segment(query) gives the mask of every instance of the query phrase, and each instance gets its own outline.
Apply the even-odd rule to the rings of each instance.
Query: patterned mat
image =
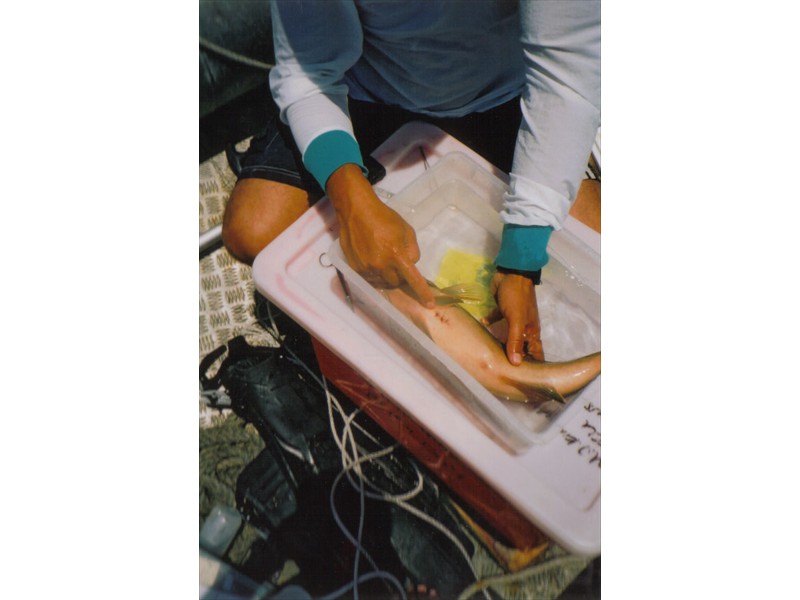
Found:
[[[254,321],[253,306],[253,296],[254,286],[250,267],[235,260],[223,246],[200,260],[200,357],[239,334]],[[236,178],[228,164],[223,152],[200,165],[199,190],[199,231],[204,232],[221,225],[226,202],[236,182]]]
[[[209,353],[238,335],[244,335],[252,345],[274,345],[274,339],[256,324],[254,293],[255,289],[251,267],[235,260],[224,247],[220,247],[199,260],[199,361]],[[236,176],[229,167],[224,153],[220,153],[199,166],[199,232],[203,233],[221,224],[227,200],[236,182]],[[201,395],[200,406],[200,426],[207,427],[218,422],[220,417],[225,417],[228,413],[210,409]]]

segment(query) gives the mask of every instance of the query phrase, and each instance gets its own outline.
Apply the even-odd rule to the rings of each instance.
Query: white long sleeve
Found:
[[[520,3],[520,15],[525,66],[525,85],[522,98],[523,120],[517,140],[511,177],[510,190],[505,199],[502,215],[505,222],[520,225],[548,225],[556,229],[560,228],[575,197],[585,169],[600,120],[600,2],[592,0],[569,1],[559,0],[534,0]]]

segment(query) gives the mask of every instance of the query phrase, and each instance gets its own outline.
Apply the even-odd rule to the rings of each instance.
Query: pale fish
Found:
[[[405,287],[380,290],[389,301],[484,387],[498,398],[540,404],[549,401],[564,402],[564,397],[578,391],[592,381],[600,372],[600,352],[565,362],[542,362],[527,358],[518,366],[512,365],[507,359],[503,346],[485,327],[457,304],[440,305],[428,310],[416,300]]]

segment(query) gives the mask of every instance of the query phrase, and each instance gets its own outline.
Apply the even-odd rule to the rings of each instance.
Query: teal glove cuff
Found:
[[[548,261],[547,247],[553,228],[549,226],[525,226],[510,224],[505,224],[500,249],[494,262],[497,266],[520,271],[536,271],[542,268]]]
[[[326,187],[327,180],[334,171],[344,164],[353,163],[359,166],[366,176],[368,172],[364,165],[358,143],[350,134],[342,130],[333,130],[322,134],[313,140],[306,150],[303,159],[305,166],[318,182],[324,191]]]

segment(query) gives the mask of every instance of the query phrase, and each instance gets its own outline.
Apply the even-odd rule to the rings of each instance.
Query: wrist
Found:
[[[337,168],[330,176],[327,181],[326,192],[339,218],[345,218],[357,207],[362,207],[377,199],[372,188],[358,164],[348,163]]]
[[[495,261],[496,266],[519,272],[536,273],[548,262],[547,247],[553,228],[549,226],[524,226],[509,224],[505,224],[500,248]]]
[[[529,271],[503,267],[498,265],[496,268],[496,272],[503,274],[512,274],[521,276],[530,279],[534,285],[541,285],[541,269],[534,271]]]

